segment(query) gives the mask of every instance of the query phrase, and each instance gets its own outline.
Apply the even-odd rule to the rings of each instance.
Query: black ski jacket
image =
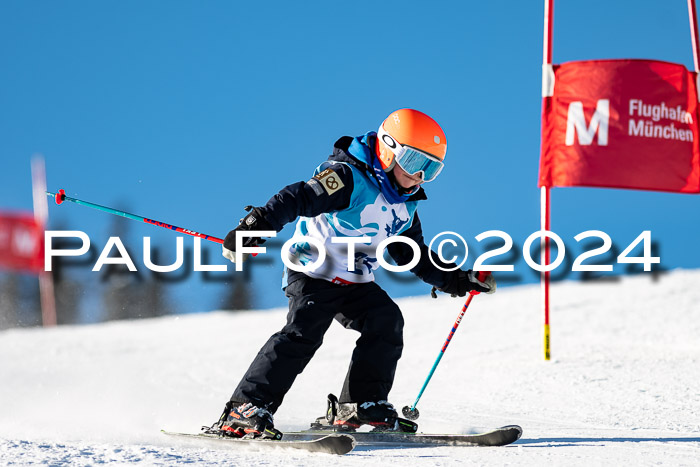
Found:
[[[341,138],[334,145],[333,154],[328,158],[329,166],[341,180],[344,188],[330,194],[319,187],[317,178],[313,178],[307,182],[299,182],[286,186],[273,196],[261,210],[267,222],[278,232],[287,224],[301,216],[313,217],[334,211],[340,211],[348,207],[353,190],[353,171],[344,163],[352,165],[364,172],[366,176],[373,177],[373,169],[366,163],[359,160],[349,153],[348,149],[353,140],[349,135]],[[437,268],[429,259],[429,254],[435,263],[446,269],[456,269],[456,264],[442,262],[435,252],[431,251],[425,244],[418,212],[416,212],[411,226],[399,235],[409,237],[417,243],[421,252],[419,262],[410,271],[427,283],[438,288],[444,287],[459,271],[444,271]],[[413,250],[406,244],[397,242],[389,245],[387,250],[398,266],[402,266],[409,263],[413,258]],[[428,199],[423,189],[421,186],[415,193],[407,201],[416,201]]]

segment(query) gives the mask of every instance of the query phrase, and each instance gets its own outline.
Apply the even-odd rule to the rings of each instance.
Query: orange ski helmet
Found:
[[[407,150],[414,149],[421,153],[426,153],[439,163],[439,168],[433,176],[424,171],[423,176],[426,181],[433,180],[441,168],[447,151],[447,143],[445,135],[440,126],[429,116],[419,111],[411,109],[401,109],[394,112],[383,122],[378,131],[376,153],[384,171],[390,171],[398,161],[404,170],[406,168],[397,157],[401,157]],[[416,172],[408,170],[409,173]]]

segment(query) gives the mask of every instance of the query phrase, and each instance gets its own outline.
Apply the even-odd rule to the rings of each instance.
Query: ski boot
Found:
[[[339,403],[336,396],[329,394],[326,416],[318,418],[311,426],[312,429],[330,429],[341,432],[353,432],[363,425],[369,425],[375,428],[371,431],[393,431],[415,433],[418,427],[416,423],[399,417],[392,404],[384,401],[357,403],[353,402],[347,403]]]
[[[205,432],[239,438],[262,438],[278,440],[282,438],[283,433],[274,428],[272,415],[268,410],[256,406],[252,403],[248,402],[241,402],[229,401],[226,405],[224,410],[218,421],[210,428],[205,430]]]

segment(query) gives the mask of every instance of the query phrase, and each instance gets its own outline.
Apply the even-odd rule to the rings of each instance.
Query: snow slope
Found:
[[[347,466],[362,461],[366,465],[620,465],[700,465],[700,271],[674,271],[655,282],[647,275],[610,282],[555,284],[552,291],[552,362],[542,359],[542,323],[538,286],[504,288],[494,295],[476,297],[418,406],[422,432],[471,432],[486,427],[520,423],[525,433],[517,444],[502,448],[419,448],[368,450],[360,448],[343,457],[287,451],[266,452],[197,445],[161,435],[159,429],[193,431],[214,421],[259,346],[284,323],[285,310],[232,313],[221,312],[146,320],[48,329],[19,329],[0,332],[0,464],[92,465],[100,463],[270,465]],[[398,407],[412,403],[459,311],[463,300],[446,297],[399,300],[406,319],[406,345],[391,398]],[[301,375],[276,416],[276,425],[283,430],[300,430],[325,410],[325,394],[339,391],[357,333],[333,325],[320,352]]]

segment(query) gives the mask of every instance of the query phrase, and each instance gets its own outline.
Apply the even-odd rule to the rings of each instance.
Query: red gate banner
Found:
[[[542,151],[540,161],[539,186],[581,186],[637,189],[689,193],[700,193],[700,145],[698,127],[698,97],[696,85],[696,74],[677,64],[648,60],[591,60],[554,65],[554,92],[544,100],[542,130]]]
[[[44,271],[44,254],[43,227],[37,222],[32,214],[0,212],[0,269],[11,269],[39,273]]]

